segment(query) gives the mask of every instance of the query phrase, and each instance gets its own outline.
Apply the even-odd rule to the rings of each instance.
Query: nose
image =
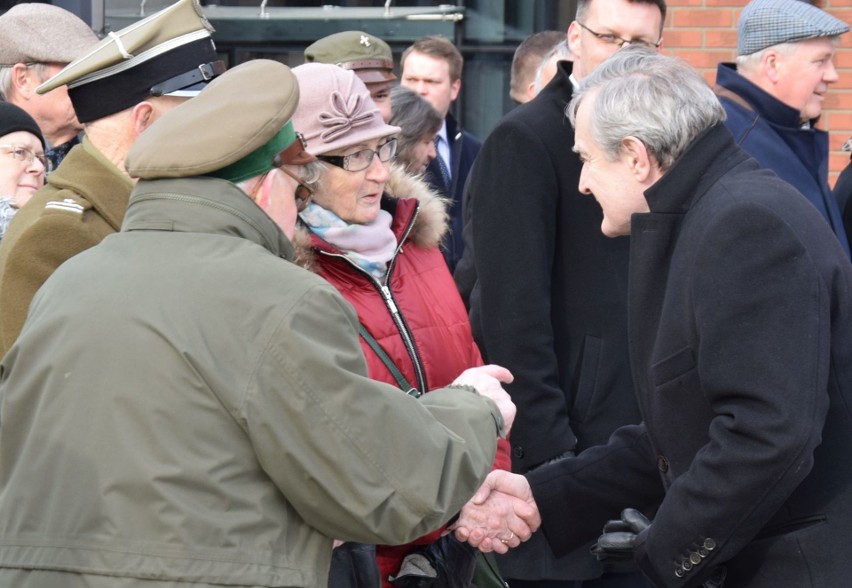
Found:
[[[427,156],[430,162],[437,157],[437,153],[434,141],[429,141],[427,148]]]
[[[586,195],[591,195],[592,192],[588,185],[585,171],[586,167],[584,163],[581,169],[581,172],[578,187],[579,192]]]
[[[374,156],[370,165],[367,169],[367,173],[366,178],[377,183],[385,183],[389,178],[389,162],[382,162],[378,156]]]
[[[418,81],[417,85],[416,90],[419,95],[424,96],[428,94],[426,84],[422,81]]]
[[[46,171],[46,166],[38,157],[34,157],[32,161],[28,163],[26,170],[27,173],[40,174],[44,174]]]
[[[827,83],[834,83],[839,80],[839,76],[834,63],[833,59],[829,61],[823,77],[823,80]]]

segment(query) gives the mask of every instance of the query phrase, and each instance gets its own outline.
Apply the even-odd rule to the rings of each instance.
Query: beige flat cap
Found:
[[[174,4],[117,32],[113,32],[39,87],[36,92],[42,94],[66,84],[76,113],[80,122],[90,122],[129,108],[151,96],[170,95],[207,82],[226,69],[224,63],[218,59],[211,36],[213,29],[205,17],[197,0],[180,0]],[[201,90],[197,86],[194,93]]]
[[[0,66],[11,66],[17,63],[69,63],[98,42],[98,37],[86,23],[74,14],[62,8],[48,4],[36,3],[23,3],[14,6],[0,16]]]
[[[139,137],[128,155],[125,165],[130,175],[142,179],[174,178],[213,175],[236,182],[259,175],[272,168],[275,157],[294,145],[301,152],[301,144],[289,122],[299,102],[299,90],[295,76],[288,67],[276,61],[260,59],[246,62],[227,71],[211,83],[196,97],[173,109],[160,118]],[[284,160],[294,162],[291,152]]]

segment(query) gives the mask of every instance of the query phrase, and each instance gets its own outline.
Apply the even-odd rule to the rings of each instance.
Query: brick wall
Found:
[[[734,61],[736,53],[736,25],[740,12],[748,0],[667,0],[668,11],[664,37],[664,52],[684,59],[699,70],[711,84],[715,82],[716,63],[723,61]],[[830,132],[830,146],[831,152],[829,165],[830,181],[832,185],[839,173],[850,160],[849,154],[840,150],[842,143],[852,136],[852,32],[842,36],[842,42],[835,60],[840,79],[830,87],[819,126]],[[852,0],[823,0],[816,5],[848,23],[852,23]]]

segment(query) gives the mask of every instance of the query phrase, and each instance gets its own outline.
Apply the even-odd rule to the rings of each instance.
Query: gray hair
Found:
[[[13,66],[4,66],[0,68],[0,99],[8,101],[10,97],[13,86]],[[48,77],[48,70],[49,64],[43,63],[32,63],[24,65],[29,69],[33,69],[40,82],[45,82]]]
[[[736,58],[737,70],[742,73],[750,73],[756,71],[759,67],[766,53],[772,51],[779,53],[786,57],[792,55],[799,46],[799,42],[788,42],[767,47],[759,51],[748,55],[738,55]],[[840,37],[830,37],[836,46],[840,41]]]
[[[545,68],[554,61],[569,61],[573,60],[574,56],[568,45],[567,39],[564,39],[558,43],[546,54],[537,68],[535,73],[534,86],[537,95],[543,87],[542,80],[542,75]]]
[[[614,54],[584,79],[565,111],[572,125],[576,126],[576,115],[581,102],[591,92],[596,92],[591,118],[590,135],[609,160],[614,161],[619,157],[623,139],[633,136],[643,143],[663,171],[671,167],[693,140],[706,129],[725,120],[725,112],[709,85],[693,68],[681,60],[665,56],[638,46],[628,46]]]
[[[396,86],[391,91],[392,113],[389,124],[400,127],[401,131],[397,136],[398,141],[397,160],[407,167],[410,161],[412,150],[416,144],[426,136],[436,134],[440,129],[443,123],[443,119],[438,111],[427,101],[411,90],[402,86]]]

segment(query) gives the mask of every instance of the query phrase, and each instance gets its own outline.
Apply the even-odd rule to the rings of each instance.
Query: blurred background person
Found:
[[[414,92],[402,86],[396,86],[391,93],[391,97],[393,104],[393,112],[389,123],[400,128],[397,138],[398,145],[397,149],[396,162],[404,167],[406,171],[412,174],[419,175],[424,173],[428,165],[436,156],[434,140],[443,123],[441,116],[430,104]]]
[[[18,209],[26,203],[38,189],[44,185],[45,174],[48,163],[45,153],[45,144],[39,128],[34,119],[22,109],[7,102],[0,102],[0,239],[5,233],[7,225]]]
[[[378,37],[362,31],[345,31],[327,36],[313,43],[304,50],[305,62],[312,62],[332,64],[354,71],[367,87],[374,102],[378,107],[385,122],[390,120],[392,109],[391,90],[396,77],[393,71],[395,65],[392,52],[388,44]]]
[[[537,70],[547,55],[559,42],[565,40],[565,31],[553,30],[546,30],[529,35],[519,44],[514,53],[511,67],[510,82],[510,98],[519,105],[532,99],[535,95],[532,91]]]
[[[313,191],[313,200],[299,216],[306,229],[297,257],[333,285],[355,308],[363,330],[361,342],[371,378],[406,388],[419,395],[447,385],[463,370],[483,363],[471,333],[467,315],[438,245],[448,226],[444,201],[424,182],[393,165],[400,128],[384,123],[364,84],[350,71],[329,65],[313,63],[293,68],[302,92],[293,125],[304,135],[308,151],[320,161],[318,177],[305,182]],[[397,575],[403,559],[415,545],[390,546],[380,545],[376,549],[383,587],[390,588],[388,577]],[[509,466],[508,443],[500,441],[497,464],[504,469]],[[419,539],[418,544],[429,544],[440,539],[440,530]],[[382,359],[379,351],[386,354],[391,364]]]
[[[35,89],[97,43],[98,37],[86,23],[74,14],[60,7],[41,3],[22,3],[14,6],[0,16],[0,98],[20,107],[33,117],[44,135],[47,147],[45,152],[51,163],[50,168],[55,169],[72,147],[80,142],[79,135],[83,128],[76,115],[65,86],[47,94],[38,94]]]
[[[716,92],[727,114],[726,125],[737,141],[749,154],[795,187],[817,208],[832,228],[846,252],[850,253],[848,238],[834,194],[828,184],[829,138],[827,131],[816,128],[830,86],[840,79],[833,60],[841,37],[850,28],[846,23],[815,6],[799,0],[751,0],[741,12],[737,26],[737,63],[720,63],[717,69]]]
[[[573,61],[575,56],[571,51],[566,39],[564,39],[552,48],[544,58],[536,70],[534,79],[530,91],[533,98],[555,77],[557,70],[557,65],[559,61]]]
[[[402,73],[400,84],[416,92],[430,103],[445,120],[435,140],[437,155],[427,168],[427,181],[448,200],[449,228],[441,244],[447,264],[452,272],[462,256],[464,245],[462,237],[463,221],[463,191],[470,170],[482,144],[478,138],[463,130],[450,111],[451,104],[457,99],[462,85],[461,78],[464,60],[460,52],[450,40],[440,35],[420,37],[403,52],[401,60]]]

